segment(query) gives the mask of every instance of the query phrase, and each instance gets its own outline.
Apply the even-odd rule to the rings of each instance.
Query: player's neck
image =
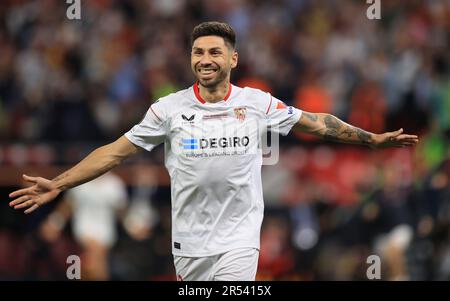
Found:
[[[230,84],[229,80],[226,80],[213,87],[205,87],[200,84],[200,83],[198,84],[199,92],[199,93],[201,97],[205,102],[214,103],[218,102],[224,99],[228,93],[231,84]]]

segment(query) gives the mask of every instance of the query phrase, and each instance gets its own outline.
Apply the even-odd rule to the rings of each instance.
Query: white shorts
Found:
[[[174,256],[174,262],[177,276],[177,280],[182,281],[255,281],[259,255],[259,250],[254,248],[238,248],[218,255],[203,257],[188,257]]]

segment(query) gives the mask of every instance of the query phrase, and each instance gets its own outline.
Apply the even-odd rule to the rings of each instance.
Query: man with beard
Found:
[[[9,204],[16,209],[26,209],[24,213],[29,213],[52,200],[63,191],[96,178],[119,164],[125,159],[143,149],[149,151],[162,142],[165,146],[165,164],[171,178],[172,212],[172,250],[178,280],[235,280],[246,281],[255,279],[260,245],[260,230],[263,217],[263,201],[261,177],[262,154],[259,139],[269,127],[272,132],[287,135],[292,128],[338,142],[366,145],[375,148],[412,146],[418,142],[417,136],[403,134],[401,130],[380,134],[373,134],[352,126],[329,114],[305,112],[287,105],[270,94],[257,89],[236,87],[230,83],[230,72],[238,63],[235,32],[228,24],[216,22],[205,22],[195,27],[192,33],[191,68],[197,80],[190,88],[163,97],[150,106],[143,120],[113,143],[98,148],[75,166],[52,180],[24,175],[25,180],[31,182],[33,186],[13,192],[9,196],[15,199]]]

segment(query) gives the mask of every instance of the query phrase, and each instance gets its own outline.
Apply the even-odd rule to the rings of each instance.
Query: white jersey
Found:
[[[301,116],[301,111],[292,107],[287,107],[283,102],[260,90],[251,88],[240,88],[230,84],[230,90],[224,100],[214,103],[206,103],[198,93],[197,83],[191,87],[164,97],[150,107],[143,120],[124,135],[133,143],[149,151],[159,144],[165,142],[165,164],[171,179],[172,213],[172,251],[174,255],[189,257],[211,256],[242,247],[259,248],[260,242],[260,231],[264,209],[261,178],[262,154],[259,140],[266,130],[265,125],[271,126],[273,131],[286,135]]]

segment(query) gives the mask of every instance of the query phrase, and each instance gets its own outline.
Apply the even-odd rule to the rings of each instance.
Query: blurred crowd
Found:
[[[279,165],[263,167],[266,213],[263,229],[258,279],[305,280],[366,280],[367,256],[378,253],[382,263],[382,280],[450,280],[450,3],[445,0],[397,0],[381,1],[381,20],[369,20],[366,15],[367,1],[309,0],[141,0],[97,0],[81,1],[81,20],[67,20],[65,0],[8,0],[0,2],[0,165],[10,164],[2,153],[11,145],[44,144],[61,155],[60,147],[86,141],[99,145],[117,138],[139,121],[150,105],[160,97],[192,85],[194,79],[190,69],[190,32],[197,23],[208,20],[218,20],[230,23],[237,33],[238,67],[232,74],[232,84],[261,88],[289,104],[308,111],[331,113],[352,124],[376,133],[404,128],[405,132],[419,135],[421,140],[418,148],[381,151],[325,143],[309,136],[293,135],[283,140]],[[131,200],[137,191],[144,191],[138,203],[150,213],[146,231],[134,231],[129,222],[115,225],[118,239],[108,251],[108,275],[102,279],[174,279],[170,243],[170,195],[165,185],[148,188],[128,183],[127,190],[131,213],[137,204]],[[65,256],[83,248],[69,226],[64,226],[58,239],[49,239],[49,231],[42,228],[54,206],[34,217],[25,218],[11,212],[5,204],[0,204],[0,279],[65,279]],[[0,187],[3,200],[14,187]]]

